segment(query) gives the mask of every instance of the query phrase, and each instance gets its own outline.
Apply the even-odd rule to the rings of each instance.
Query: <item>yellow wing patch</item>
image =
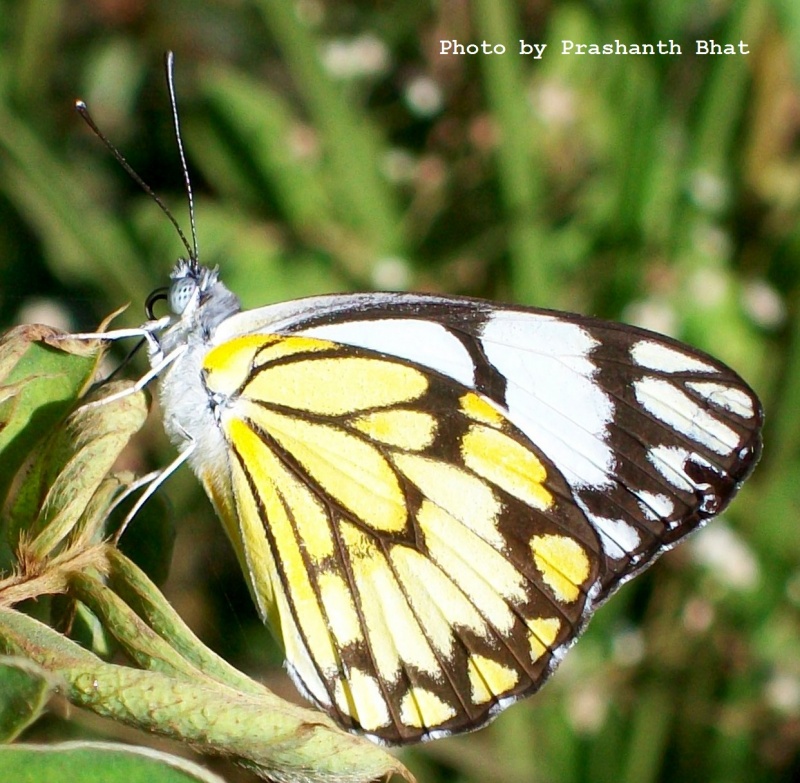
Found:
[[[574,539],[560,535],[544,535],[531,538],[531,548],[535,562],[545,581],[553,590],[557,598],[564,603],[571,603],[577,600],[580,594],[580,588],[590,574],[590,563],[585,550]]]
[[[397,454],[392,461],[433,505],[446,512],[475,533],[479,538],[497,548],[504,545],[497,526],[501,505],[493,489],[488,483],[456,466],[427,457],[416,455]]]
[[[400,715],[405,725],[418,728],[437,727],[456,715],[454,707],[444,701],[432,691],[425,688],[413,687],[402,697]]]
[[[390,719],[388,707],[382,693],[380,685],[377,679],[357,669],[352,669],[346,683],[340,680],[337,684],[335,692],[336,703],[342,713],[356,719],[361,727],[367,731],[372,732],[389,725]]]
[[[550,507],[553,502],[552,494],[543,486],[547,476],[546,469],[537,456],[519,442],[499,431],[486,426],[476,425],[470,427],[461,442],[462,454],[465,464],[479,476],[500,487],[535,509],[544,510]]]
[[[228,482],[210,481],[263,615],[272,621],[285,645],[289,670],[306,691],[344,726],[359,728],[391,742],[404,742],[486,720],[497,701],[513,699],[537,687],[553,661],[553,653],[580,619],[585,595],[599,568],[589,549],[565,531],[580,530],[583,542],[591,535],[575,508],[561,508],[556,498],[567,496],[564,480],[493,402],[449,379],[392,358],[312,338],[260,335],[238,338],[210,351],[203,366],[208,392],[227,401],[219,407],[220,424],[235,457]]]
[[[388,461],[375,447],[341,428],[275,412],[261,406],[248,405],[246,409],[250,419],[270,435],[283,450],[297,461],[326,494],[351,511],[357,518],[375,529],[385,531],[400,531],[406,527],[408,512],[398,478]]]
[[[513,689],[519,681],[519,674],[515,669],[507,667],[496,661],[481,655],[471,655],[468,664],[469,678],[472,690],[472,698],[475,704],[483,704]]]
[[[313,576],[304,557],[295,522],[299,508],[291,505],[291,497],[283,494],[283,487],[291,485],[291,476],[262,440],[244,423],[235,420],[231,424],[232,440],[242,455],[258,491],[257,501],[263,508],[269,523],[277,563],[293,607],[298,626],[314,652],[314,658],[322,669],[334,673],[337,669],[337,655],[320,602],[317,597]]]
[[[453,626],[465,629],[482,638],[490,636],[486,620],[469,597],[446,573],[435,561],[410,547],[395,546],[391,554],[391,562],[401,583],[407,587],[409,600],[416,615],[430,642],[439,655],[451,657],[455,641]]]
[[[554,644],[561,629],[561,621],[556,618],[534,618],[527,621],[530,632],[528,635],[528,640],[530,647],[532,661],[536,661],[548,651]]]
[[[427,412],[403,409],[379,410],[378,411],[357,417],[351,422],[354,428],[377,442],[409,451],[420,451],[431,445],[437,430],[436,418]]]
[[[435,563],[456,582],[482,614],[490,619],[495,628],[504,633],[510,632],[514,623],[514,615],[510,601],[523,602],[525,598],[525,581],[523,575],[503,556],[452,516],[429,501],[424,501],[417,520],[430,556]]]
[[[206,354],[203,364],[207,385],[220,393],[231,394],[243,386],[257,368],[268,362],[294,355],[328,350],[334,345],[326,341],[300,337],[280,337],[276,335],[247,335],[226,342],[212,349]]]
[[[329,416],[350,414],[356,411],[396,405],[418,399],[427,389],[427,378],[416,369],[383,360],[354,357],[350,358],[315,358],[263,367],[249,382],[245,390],[247,395],[266,404]]]
[[[355,526],[346,523],[342,526],[343,538],[350,552],[359,553],[350,558],[356,588],[360,597],[366,630],[378,673],[384,681],[395,681],[399,677],[402,663],[410,664],[418,669],[433,674],[439,672],[439,664],[429,641],[384,555],[369,543],[367,536],[359,531]]]
[[[497,426],[502,426],[506,419],[501,412],[484,398],[473,392],[468,392],[461,397],[460,402],[461,409],[467,417],[477,422]]]
[[[337,643],[341,647],[363,641],[363,634],[359,618],[356,612],[352,594],[344,578],[336,573],[322,572],[318,578],[321,600],[333,634]]]

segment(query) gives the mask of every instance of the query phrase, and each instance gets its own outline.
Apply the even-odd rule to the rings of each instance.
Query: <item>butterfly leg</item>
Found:
[[[164,316],[163,318],[149,322],[139,327],[119,329],[103,332],[67,334],[60,336],[55,336],[54,339],[97,340],[109,342],[136,337],[143,338],[147,341],[150,352],[155,353],[160,350],[160,344],[156,335],[168,327],[172,320],[171,316]]]
[[[147,501],[161,486],[191,455],[195,447],[195,441],[189,441],[189,443],[169,465],[161,470],[152,472],[141,478],[119,499],[119,503],[132,492],[146,484],[146,488],[122,522],[119,528],[113,537],[112,542],[116,545],[130,523]]]
[[[151,381],[159,376],[164,370],[184,353],[187,347],[186,345],[182,345],[164,357],[131,386],[102,398],[85,404],[84,407],[89,408],[97,407],[114,402],[136,393],[144,389]]]

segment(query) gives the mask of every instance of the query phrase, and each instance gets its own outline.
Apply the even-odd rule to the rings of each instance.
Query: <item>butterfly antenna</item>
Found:
[[[184,150],[181,132],[174,81],[174,55],[173,51],[167,51],[165,57],[167,83],[175,133],[188,201],[190,225],[193,249],[190,253],[190,261],[196,268],[198,256],[198,246],[195,217],[193,192]]]
[[[146,343],[146,339],[138,340],[136,345],[132,348],[120,363],[109,373],[92,384],[90,388],[91,391],[101,388],[116,378],[124,369],[130,365],[134,357]]]
[[[191,263],[196,265],[196,242],[194,252],[179,225],[169,209],[162,200],[152,189],[136,172],[121,153],[101,131],[91,116],[84,101],[75,100],[75,109],[97,137],[101,140],[124,170],[139,187],[155,202],[170,221],[176,230],[190,257]],[[192,233],[194,237],[194,224],[192,220]]]

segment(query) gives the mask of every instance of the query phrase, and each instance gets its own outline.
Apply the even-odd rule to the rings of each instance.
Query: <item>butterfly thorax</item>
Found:
[[[181,450],[192,442],[195,453],[202,454],[204,463],[213,454],[218,454],[224,459],[224,442],[216,423],[216,402],[210,398],[203,381],[202,367],[204,358],[212,346],[215,329],[225,320],[241,310],[238,298],[219,280],[217,270],[203,267],[191,260],[180,259],[171,275],[172,282],[168,295],[169,304],[176,318],[160,337],[160,352],[162,357],[179,354],[160,378],[160,398],[163,409],[172,412],[165,418],[165,428],[171,441]]]

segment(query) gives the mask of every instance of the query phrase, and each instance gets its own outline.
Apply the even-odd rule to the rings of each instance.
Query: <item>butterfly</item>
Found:
[[[726,507],[759,459],[763,413],[758,397],[734,371],[702,352],[644,329],[562,312],[502,305],[477,299],[405,293],[323,295],[242,312],[238,299],[185,241],[189,258],[178,260],[165,293],[171,314],[115,336],[143,335],[148,341],[152,369],[139,385],[157,376],[166,431],[180,454],[166,474],[187,461],[206,491],[230,538],[258,610],[284,645],[287,669],[300,691],[344,727],[386,744],[412,743],[475,729],[544,684],[598,607],[625,582]],[[168,79],[177,129],[169,59]]]

